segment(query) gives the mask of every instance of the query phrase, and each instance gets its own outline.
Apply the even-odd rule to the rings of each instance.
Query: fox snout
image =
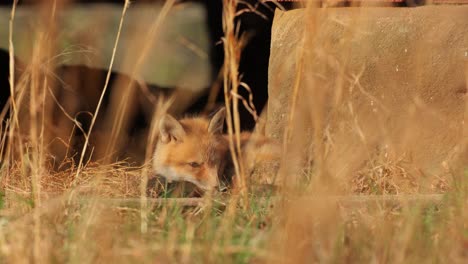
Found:
[[[211,168],[207,166],[203,165],[197,166],[199,165],[194,166],[193,161],[188,163],[179,165],[175,164],[165,163],[158,163],[155,169],[155,174],[162,176],[169,182],[178,181],[182,181],[189,182],[196,185],[196,186],[205,191],[214,190],[219,185],[218,176],[218,172],[217,168]]]
[[[198,181],[192,182],[202,189],[206,191],[210,191],[215,189],[219,186],[218,173],[217,169],[215,168],[210,168],[206,170],[206,175],[203,176],[198,179]]]

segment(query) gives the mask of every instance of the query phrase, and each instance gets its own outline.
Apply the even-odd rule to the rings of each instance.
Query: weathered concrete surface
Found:
[[[194,90],[205,89],[211,82],[211,68],[209,58],[209,36],[205,20],[205,11],[201,5],[194,3],[188,3],[182,6],[173,9],[159,27],[157,34],[152,39],[150,32],[162,8],[161,4],[140,4],[130,5],[125,17],[114,64],[112,69],[152,84],[169,87],[174,86]],[[124,0],[122,6],[107,4],[82,5],[76,4],[66,8],[59,13],[57,38],[54,63],[69,65],[85,65],[93,68],[108,69],[121,16]],[[43,20],[42,13],[34,7],[23,5],[17,8],[15,16],[13,38],[16,56],[23,61],[30,61],[34,45],[37,38],[37,27]],[[11,7],[7,6],[0,8],[0,48],[8,50],[8,38]],[[145,59],[139,72],[134,70],[143,52]],[[145,45],[149,45],[149,50],[144,53]]]
[[[267,134],[282,140],[291,115],[292,101],[295,105],[294,117],[289,124],[291,139],[288,162],[293,163],[296,156],[308,152],[322,172],[336,176],[350,176],[376,157],[382,162],[405,168],[405,172],[421,177],[446,175],[451,166],[468,168],[467,133],[468,32],[468,6],[434,6],[415,8],[372,8],[302,9],[285,12],[277,11],[273,23],[269,76],[269,96]],[[297,98],[294,94],[294,84],[298,80]]]

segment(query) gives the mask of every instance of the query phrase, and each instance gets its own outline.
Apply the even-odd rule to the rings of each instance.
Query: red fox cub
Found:
[[[168,182],[175,181],[185,181],[193,183],[203,190],[210,190],[218,186],[219,182],[218,180],[219,176],[224,170],[226,163],[226,155],[228,155],[228,145],[226,140],[222,134],[223,125],[225,117],[225,109],[221,109],[209,120],[202,118],[186,118],[178,121],[169,115],[165,115],[160,121],[159,126],[159,138],[154,155],[153,162],[154,173],[159,176],[163,176]]]
[[[168,182],[177,181],[186,181],[194,184],[204,191],[212,190],[220,186],[221,181],[225,181],[230,182],[233,174],[232,164],[228,141],[228,135],[222,134],[225,115],[225,109],[221,108],[210,120],[202,117],[190,118],[185,118],[178,121],[170,115],[166,115],[160,120],[159,127],[159,141],[157,144],[153,159],[153,169],[156,175],[164,177]],[[258,159],[277,157],[280,153],[278,145],[263,137],[259,136],[255,136],[250,133],[241,133],[241,146],[245,162],[245,166],[248,171]]]

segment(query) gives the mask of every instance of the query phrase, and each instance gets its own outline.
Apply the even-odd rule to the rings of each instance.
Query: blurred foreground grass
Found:
[[[452,190],[446,193],[441,203],[401,203],[390,205],[375,203],[362,204],[358,206],[343,206],[331,201],[305,196],[290,196],[286,202],[277,194],[274,202],[263,195],[249,193],[248,208],[241,206],[235,196],[228,198],[225,204],[216,201],[221,197],[205,197],[205,202],[198,206],[181,206],[169,203],[152,207],[147,217],[148,230],[142,233],[140,229],[142,219],[139,206],[108,204],[105,199],[90,199],[79,202],[81,197],[124,197],[134,189],[137,194],[139,180],[135,178],[134,172],[123,169],[114,174],[106,168],[95,167],[93,173],[102,169],[107,175],[100,186],[93,186],[88,182],[82,182],[81,189],[76,189],[72,199],[69,191],[58,192],[42,199],[41,206],[35,208],[29,192],[11,184],[5,188],[0,200],[0,263],[23,263],[33,261],[33,245],[37,242],[41,255],[34,257],[44,263],[258,263],[464,263],[467,257],[468,237],[467,173],[455,182]],[[37,212],[40,219],[39,223],[40,241],[32,240],[35,225],[33,219]]]

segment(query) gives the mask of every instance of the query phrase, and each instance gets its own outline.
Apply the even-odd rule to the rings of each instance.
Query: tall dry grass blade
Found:
[[[234,166],[236,183],[236,190],[244,197],[243,201],[247,206],[245,178],[240,146],[240,121],[238,107],[239,98],[231,95],[231,93],[238,94],[238,88],[240,84],[238,70],[240,54],[241,50],[235,23],[237,4],[237,0],[224,0],[223,11],[223,30],[225,35],[223,39],[224,53],[224,64],[223,68],[224,72],[224,94],[226,109],[226,120],[229,137],[229,146]]]
[[[49,10],[49,5],[44,6],[40,6],[40,16],[42,20],[47,22],[38,27],[38,33],[32,53],[31,70],[31,79],[29,87],[29,135],[31,147],[31,153],[27,155],[31,172],[31,183],[32,199],[34,202],[34,222],[33,232],[34,236],[33,255],[35,263],[41,263],[43,259],[41,248],[41,242],[42,238],[41,233],[42,227],[41,216],[37,208],[41,207],[41,180],[42,176],[46,171],[44,161],[44,143],[46,120],[46,98],[48,82],[47,77],[43,73],[42,67],[49,67],[49,64],[43,65],[42,61],[46,58],[50,58],[55,41],[56,13],[56,1],[53,1],[51,14]],[[38,113],[40,108],[42,114]]]
[[[136,75],[141,69],[145,61],[145,58],[156,39],[162,25],[175,3],[175,0],[167,0],[164,4],[157,18],[151,26],[149,32],[146,36],[145,44],[135,65],[133,68],[132,77]],[[146,191],[148,180],[148,166],[144,166],[141,174],[140,193],[141,206],[140,207],[140,232],[143,234],[147,233],[148,229],[148,217],[149,209],[146,201],[147,197],[147,191]],[[169,99],[167,102],[163,102],[163,98],[160,98],[157,103],[158,104],[155,108],[156,111],[153,114],[153,118],[150,131],[148,135],[148,146],[154,146],[156,137],[157,130],[156,119],[166,112],[173,102],[174,98]],[[145,163],[148,163],[153,149],[148,147],[145,154]]]
[[[130,77],[133,78],[140,75],[141,70],[145,63],[147,56],[150,53],[151,47],[152,49],[164,22],[175,3],[175,0],[167,0],[164,4],[159,14],[149,28],[147,33],[143,39],[139,39],[140,43],[142,41],[144,44],[140,51],[135,65],[133,65]],[[105,152],[105,156],[110,156],[113,148],[118,140],[119,132],[126,121],[124,119],[125,113],[129,111],[129,107],[128,102],[131,100],[123,100],[123,104],[119,105],[116,110],[116,118],[112,125],[110,140],[107,144]],[[135,91],[132,91],[132,81],[127,86],[123,88],[121,98],[130,98]]]
[[[129,8],[130,2],[129,0],[125,0],[125,2],[122,11],[118,29],[112,53],[111,59],[106,77],[105,84],[103,89],[95,111],[91,121],[87,136],[85,139],[84,145],[81,153],[80,158],[75,176],[74,185],[79,179],[80,174],[83,168],[83,163],[85,155],[89,142],[89,138],[96,121],[96,119],[108,87],[116,53],[118,47],[120,36],[122,29],[125,16],[127,9]]]
[[[14,24],[16,9],[19,0],[14,0],[12,4],[12,8],[10,13],[8,42],[9,48],[9,70],[10,98],[11,105],[10,120],[11,120],[8,135],[8,139],[7,150],[5,156],[5,163],[7,171],[9,171],[11,157],[15,132],[15,127],[19,128],[18,113],[18,109],[15,98],[15,62],[14,49],[13,38]],[[20,156],[20,159],[23,159],[24,155],[23,150],[23,146],[20,133],[18,136]]]
[[[465,75],[466,79],[465,90],[465,113],[463,122],[464,126],[463,128],[464,130],[463,139],[464,137],[464,142],[462,142],[462,143],[464,147],[468,152],[468,65],[467,63],[465,70]],[[466,168],[467,169],[468,171],[468,168]]]
[[[291,143],[292,132],[295,128],[296,116],[296,112],[298,111],[297,104],[298,98],[302,77],[303,68],[304,60],[304,37],[302,37],[300,41],[298,49],[299,51],[296,56],[298,62],[296,66],[296,75],[294,81],[293,91],[291,97],[290,109],[289,112],[288,119],[283,137],[283,147],[284,155],[282,155],[281,165],[279,171],[279,177],[282,187],[286,190],[293,187],[296,183],[296,179],[291,180],[292,175],[293,171],[288,162],[289,157],[290,156],[286,154],[290,151],[289,147]]]
[[[41,202],[40,197],[41,188],[40,187],[39,181],[41,166],[39,163],[38,142],[37,133],[37,104],[36,98],[39,87],[40,77],[40,73],[38,67],[37,67],[40,63],[42,48],[44,41],[42,38],[43,34],[39,34],[38,42],[33,49],[31,80],[29,87],[30,91],[29,110],[29,124],[30,122],[29,133],[30,143],[32,146],[30,154],[27,148],[27,156],[28,162],[31,172],[31,194],[34,202],[34,206],[40,207]],[[33,232],[33,256],[34,262],[39,263],[40,249],[39,245],[40,237],[40,224],[41,226],[40,216],[38,210],[34,210],[33,225],[34,225]]]
[[[148,163],[150,163],[152,156],[154,152],[154,147],[157,143],[156,141],[158,137],[159,130],[159,126],[158,126],[160,118],[167,112],[169,108],[174,102],[174,97],[169,98],[165,103],[165,98],[159,97],[156,103],[155,110],[151,124],[150,130],[148,134],[147,143],[148,141],[145,157],[145,165],[141,171],[140,192],[140,232],[143,234],[147,233],[148,229],[148,219],[149,209],[147,201],[147,189],[149,174],[149,168]],[[156,190],[157,192],[160,190]]]

